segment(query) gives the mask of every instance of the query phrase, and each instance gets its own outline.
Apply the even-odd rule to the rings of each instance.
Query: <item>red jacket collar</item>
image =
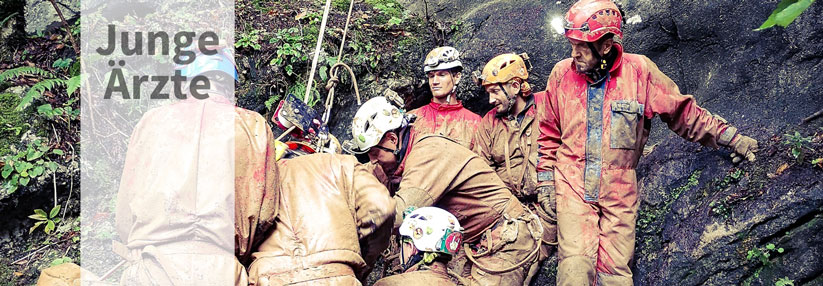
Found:
[[[452,111],[459,110],[463,108],[462,101],[458,100],[457,99],[457,103],[449,105],[437,103],[433,101],[430,102],[428,106],[433,109],[437,111]]]

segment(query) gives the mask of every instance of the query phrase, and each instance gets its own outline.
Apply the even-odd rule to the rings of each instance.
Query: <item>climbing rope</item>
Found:
[[[354,3],[354,0],[350,0],[345,27],[343,33],[341,42],[337,57],[338,61],[335,65],[333,65],[330,71],[331,76],[325,87],[328,93],[324,106],[326,110],[322,118],[324,124],[328,122],[334,98],[334,89],[339,82],[337,72],[341,66],[347,69],[353,82],[357,99],[359,106],[361,103],[359,90],[353,70],[347,65],[342,62],[342,57]],[[303,99],[304,104],[310,102],[314,78],[323,40],[330,7],[331,0],[327,0],[325,6],[317,41],[312,61],[312,64]],[[275,139],[279,141],[284,137],[293,131],[297,126],[292,126]],[[326,143],[327,138],[321,138],[321,141],[317,143],[319,148]]]

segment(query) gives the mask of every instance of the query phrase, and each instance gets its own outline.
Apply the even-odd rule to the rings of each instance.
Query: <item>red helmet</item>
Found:
[[[623,34],[621,30],[622,26],[622,16],[616,4],[610,0],[580,0],[572,6],[566,14],[564,26],[565,30],[565,36],[568,38],[586,42],[592,42],[596,41],[606,34],[612,32],[615,36],[615,42],[621,42]]]

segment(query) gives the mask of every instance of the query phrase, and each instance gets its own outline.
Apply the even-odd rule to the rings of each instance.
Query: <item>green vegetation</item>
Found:
[[[43,174],[47,168],[52,171],[57,170],[57,164],[49,160],[45,155],[49,154],[50,147],[41,141],[41,139],[37,139],[28,145],[26,149],[18,152],[13,156],[8,156],[3,160],[5,165],[2,168],[2,177],[4,181],[0,187],[0,191],[9,194],[13,193],[21,186],[27,186],[32,179],[35,179]],[[50,152],[57,155],[62,155],[63,151],[59,149],[55,149]]]
[[[762,272],[770,269],[773,264],[770,259],[774,253],[783,253],[785,249],[777,247],[774,243],[769,243],[763,248],[755,247],[747,252],[746,260],[758,261],[760,262],[758,268],[754,271],[753,275],[744,280],[742,284],[745,285],[751,285],[752,280],[760,278]],[[793,280],[789,280],[788,278],[782,278],[775,282],[775,285],[793,285]]]
[[[10,93],[0,93],[0,157],[1,157],[11,152],[10,146],[16,145],[19,141],[21,134],[25,133],[30,128],[29,124],[25,122],[25,117],[23,112],[16,110],[16,107],[19,105],[20,99],[18,95]]]
[[[308,51],[304,50],[304,42],[307,42],[306,37],[302,35],[299,29],[295,27],[291,27],[291,28],[279,30],[274,37],[270,39],[269,43],[277,46],[276,54],[277,56],[268,63],[272,66],[282,67],[287,75],[291,76],[295,75],[294,68],[296,66],[307,61],[309,55]]]
[[[365,3],[370,5],[376,10],[380,12],[380,15],[377,16],[376,21],[379,24],[387,24],[393,26],[399,25],[405,20],[406,16],[403,8],[400,4],[393,0],[365,0]]]
[[[775,286],[794,286],[794,280],[790,279],[787,277],[782,277],[784,278],[780,278],[779,280],[775,282]]]
[[[244,32],[238,35],[238,37],[235,42],[235,47],[239,49],[246,48],[251,48],[255,50],[260,50],[261,46],[259,43],[261,30],[256,29],[252,29],[252,30]]]
[[[747,260],[758,260],[765,266],[771,265],[770,258],[772,252],[776,251],[778,253],[783,253],[785,249],[781,248],[777,248],[775,244],[769,243],[764,249],[758,248],[753,248],[747,252]]]
[[[785,28],[790,24],[803,12],[816,0],[782,0],[777,7],[763,24],[754,31],[758,31],[766,29],[777,25]]]
[[[0,82],[2,82],[24,76],[37,76],[43,78],[28,89],[18,105],[16,110],[22,110],[30,105],[35,99],[39,99],[47,91],[55,90],[57,87],[66,86],[67,94],[70,95],[81,86],[81,76],[78,74],[72,75],[72,77],[67,79],[55,77],[52,73],[43,69],[35,67],[24,66],[7,70],[0,74]],[[61,67],[65,62],[60,63]]]
[[[669,211],[673,202],[677,200],[682,193],[687,190],[695,187],[699,184],[698,180],[702,172],[701,170],[695,170],[689,177],[686,183],[674,189],[669,193],[664,195],[665,201],[663,206],[656,208],[647,209],[643,211],[639,212],[639,217],[637,223],[638,228],[643,229],[647,229],[663,215]]]
[[[796,159],[798,163],[802,163],[804,159],[806,154],[806,150],[814,151],[809,146],[812,141],[812,136],[803,137],[799,132],[795,131],[793,135],[788,133],[784,135],[785,141],[783,143],[790,146],[790,150],[792,157]]]
[[[29,216],[29,218],[37,220],[37,222],[30,228],[29,233],[31,233],[41,225],[45,224],[44,231],[46,234],[50,234],[55,228],[57,223],[59,223],[61,219],[56,217],[60,210],[60,205],[55,205],[48,214],[44,210],[40,209],[35,209],[34,214]]]

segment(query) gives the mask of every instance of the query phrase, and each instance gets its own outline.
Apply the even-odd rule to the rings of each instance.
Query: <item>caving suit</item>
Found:
[[[478,154],[495,170],[497,174],[522,204],[540,217],[544,227],[543,242],[538,261],[543,261],[551,255],[556,244],[556,217],[554,209],[545,210],[538,202],[535,190],[537,183],[537,173],[536,169],[538,154],[537,138],[539,133],[538,125],[535,119],[537,114],[536,105],[543,104],[546,99],[546,92],[538,92],[528,97],[526,106],[519,114],[505,115],[499,115],[494,108],[484,116],[478,128],[476,140]],[[539,263],[533,263],[526,282],[530,282],[539,270]]]
[[[649,134],[651,119],[658,115],[675,133],[688,140],[716,148],[720,145],[728,145],[737,131],[723,120],[700,107],[692,96],[681,94],[674,82],[661,72],[655,64],[645,56],[623,53],[622,46],[615,44],[618,54],[607,75],[596,82],[576,70],[571,59],[565,59],[554,66],[547,83],[548,102],[538,105],[539,139],[538,181],[541,186],[554,186],[556,190],[556,205],[558,221],[559,261],[557,281],[559,285],[631,285],[632,275],[629,264],[634,252],[636,219],[638,209],[636,168]]]

